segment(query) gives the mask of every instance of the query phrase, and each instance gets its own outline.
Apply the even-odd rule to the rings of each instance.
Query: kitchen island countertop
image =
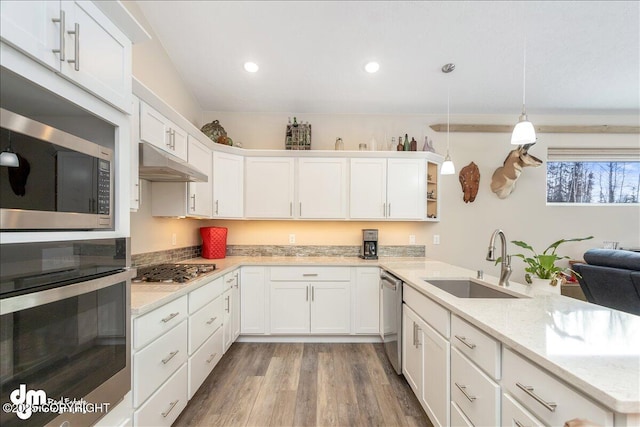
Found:
[[[475,271],[424,258],[381,258],[377,260],[365,260],[355,257],[229,257],[222,259],[210,260],[202,258],[190,259],[184,263],[216,263],[216,271],[186,284],[132,284],[132,315],[141,315],[195,289],[240,266],[300,266],[311,265],[334,266],[364,266],[381,267],[399,277],[407,284],[505,344],[615,412],[629,414],[640,414],[640,317],[555,294],[538,291],[517,283],[511,283],[509,290],[521,294],[524,298],[504,299],[476,299],[458,298],[428,283],[423,279],[476,277]],[[496,286],[499,279],[485,274],[483,281]]]

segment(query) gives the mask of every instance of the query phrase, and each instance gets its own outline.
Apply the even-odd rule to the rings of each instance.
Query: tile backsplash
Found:
[[[361,251],[361,246],[319,246],[265,245],[227,245],[226,256],[304,256],[309,257],[318,256],[357,257]],[[199,257],[202,253],[201,245],[132,255],[132,266],[137,267],[162,263],[171,263]],[[380,246],[378,250],[379,256],[404,257],[424,257],[426,253],[424,245],[401,245],[397,246]]]

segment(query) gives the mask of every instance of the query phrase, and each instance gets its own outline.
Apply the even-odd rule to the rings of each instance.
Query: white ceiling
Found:
[[[640,2],[588,1],[548,1],[528,2],[506,1],[471,2],[467,1],[424,2],[392,1],[145,1],[138,4],[181,75],[205,111],[286,112],[294,113],[439,114],[446,112],[448,87],[452,114],[517,114],[522,106],[523,54],[526,37],[526,105],[529,114],[638,114],[640,110]],[[368,60],[377,60],[381,66],[378,74],[368,75],[362,68]],[[243,63],[249,60],[259,63],[259,73],[251,74],[243,71]],[[452,74],[443,74],[440,67],[449,62],[455,63],[456,69]]]

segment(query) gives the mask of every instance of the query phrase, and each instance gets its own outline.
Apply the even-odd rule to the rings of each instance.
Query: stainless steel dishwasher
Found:
[[[381,293],[381,307],[380,314],[381,336],[387,356],[398,375],[402,374],[402,281],[396,277],[381,269],[380,279]]]

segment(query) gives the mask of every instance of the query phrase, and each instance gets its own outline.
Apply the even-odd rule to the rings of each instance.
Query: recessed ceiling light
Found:
[[[365,70],[369,73],[375,73],[379,70],[380,66],[378,62],[373,61],[368,63],[365,66]]]
[[[245,62],[244,64],[244,68],[247,72],[254,73],[258,71],[259,70],[259,66],[255,63],[253,62]]]

